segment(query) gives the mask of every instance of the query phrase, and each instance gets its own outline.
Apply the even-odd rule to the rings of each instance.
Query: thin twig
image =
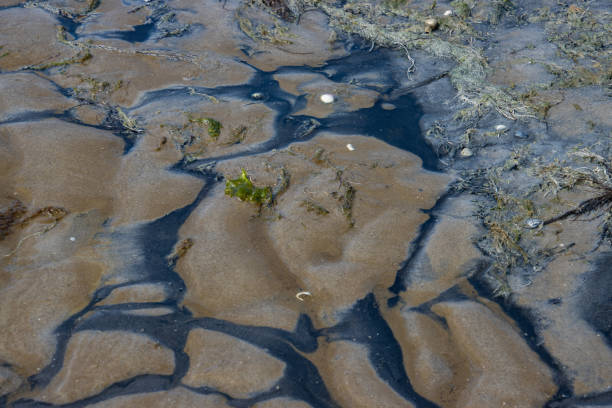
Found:
[[[18,243],[14,250],[9,253],[10,254],[3,255],[3,257],[9,257],[16,253],[24,241],[32,237],[33,237],[44,234],[52,229],[57,225],[57,221],[53,221],[55,222],[50,226],[40,231],[33,233],[22,238]]]

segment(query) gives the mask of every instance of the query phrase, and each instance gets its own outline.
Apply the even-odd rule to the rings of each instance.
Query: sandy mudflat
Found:
[[[612,102],[610,90],[612,10],[607,2],[456,1],[360,1],[46,0],[37,2],[0,1],[0,407],[364,407],[467,408],[612,406],[612,282],[609,271],[612,237]]]

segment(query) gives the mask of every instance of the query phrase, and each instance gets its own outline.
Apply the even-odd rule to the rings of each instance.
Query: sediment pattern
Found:
[[[436,97],[455,93],[447,76],[451,62],[442,60],[415,74],[404,50],[380,49],[330,28],[330,9],[293,11],[291,2],[262,2],[276,11],[241,1],[94,1],[0,2],[0,406],[15,407],[515,407],[604,405],[610,403],[611,353],[607,261],[603,251],[577,258],[588,251],[599,232],[565,223],[534,238],[544,242],[572,242],[573,252],[550,255],[540,269],[554,271],[523,286],[518,276],[508,275],[518,295],[504,299],[483,273],[496,259],[486,248],[482,222],[483,200],[476,189],[457,189],[465,175],[443,168],[440,146],[421,130],[423,122],[448,113]],[[227,195],[226,182],[245,174],[264,199],[254,202]],[[561,103],[550,131],[565,127]],[[323,92],[336,96],[332,105],[320,101]]]

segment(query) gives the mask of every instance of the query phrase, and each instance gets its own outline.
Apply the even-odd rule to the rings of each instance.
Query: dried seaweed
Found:
[[[7,208],[0,210],[0,240],[4,239],[7,236],[11,233],[11,229],[16,223],[17,225],[20,223],[20,219],[26,214],[27,210],[26,208],[20,200],[13,200]]]
[[[14,225],[19,225],[20,227],[24,227],[36,219],[43,218],[51,222],[41,230],[28,235],[20,239],[16,247],[9,253],[2,257],[9,257],[16,253],[23,243],[25,241],[30,238],[44,234],[54,228],[69,212],[63,208],[50,206],[39,209],[29,216],[25,218],[19,219],[18,218],[25,214],[26,210],[20,202],[16,204],[11,206],[7,212],[3,212],[4,217],[0,217],[0,220],[3,220],[7,223],[2,225]],[[0,230],[1,233],[6,231]],[[3,238],[0,234],[0,239]]]
[[[290,182],[291,177],[289,172],[283,167],[280,172],[275,185],[271,190],[271,194],[269,202],[270,206],[274,204],[279,196],[285,192],[289,188]]]
[[[606,211],[612,209],[612,189],[607,189],[604,194],[582,201],[578,206],[559,215],[551,218],[544,221],[544,225],[545,225],[572,217],[576,219],[582,216],[587,215],[600,210]]]
[[[173,266],[180,258],[184,256],[193,245],[193,241],[190,237],[179,242],[175,247],[172,253],[167,256],[169,266]]]
[[[310,200],[303,200],[300,206],[305,208],[307,212],[314,213],[318,215],[328,215],[330,211],[320,205]]]
[[[286,21],[292,22],[296,20],[296,16],[289,6],[286,0],[261,0],[262,4],[267,7],[276,15],[282,19]]]

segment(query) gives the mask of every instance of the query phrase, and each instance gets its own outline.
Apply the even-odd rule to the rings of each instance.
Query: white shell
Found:
[[[472,150],[468,148],[464,148],[460,151],[460,155],[463,157],[471,157],[473,154]]]
[[[331,94],[322,94],[320,97],[321,102],[328,104],[333,103],[335,99],[333,95]]]
[[[526,227],[530,229],[534,229],[538,227],[542,224],[542,220],[534,218],[530,218],[525,221],[525,223]]]
[[[502,124],[498,125],[496,125],[495,128],[496,131],[503,131],[507,129],[507,126]]]
[[[442,14],[445,16],[451,16],[453,14],[452,10],[447,10]]]
[[[304,301],[304,296],[312,296],[312,294],[308,291],[301,291],[296,294],[296,298],[300,300],[300,301]]]
[[[72,242],[75,242],[76,240],[77,239],[73,236],[72,236],[68,239]]]
[[[355,149],[355,147],[351,144],[347,144],[346,146],[349,151],[354,151]]]

